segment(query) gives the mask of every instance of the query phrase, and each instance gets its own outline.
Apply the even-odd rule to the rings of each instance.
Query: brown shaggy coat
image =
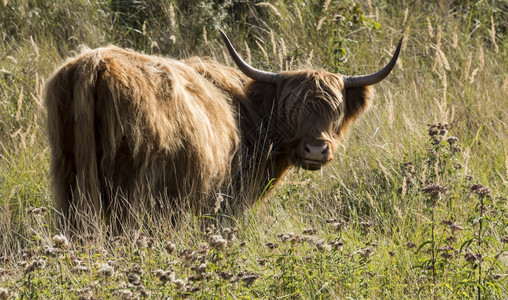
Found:
[[[251,80],[238,70],[211,61],[195,58],[181,61],[145,55],[110,46],[93,50],[86,50],[60,67],[49,80],[46,87],[45,103],[48,111],[48,130],[51,149],[51,171],[56,207],[68,224],[79,229],[90,224],[77,215],[90,217],[89,223],[93,223],[93,216],[102,216],[108,224],[124,225],[128,222],[156,212],[174,213],[189,210],[203,214],[216,212],[237,213],[258,199],[292,167],[302,165],[301,153],[307,150],[306,145],[328,145],[330,154],[322,160],[323,165],[331,160],[340,138],[354,119],[367,108],[371,95],[369,87],[344,89],[343,76],[319,70],[282,72],[279,85]]]

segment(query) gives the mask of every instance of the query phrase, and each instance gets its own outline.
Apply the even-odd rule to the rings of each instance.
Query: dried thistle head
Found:
[[[176,250],[176,246],[173,242],[169,241],[166,241],[165,245],[164,247],[168,254],[173,254]]]
[[[455,235],[450,235],[452,236],[448,236],[446,239],[446,241],[450,243],[454,243],[457,242],[458,239],[457,238]]]
[[[76,294],[78,295],[78,299],[81,300],[88,300],[95,299],[94,296],[93,291],[91,287],[87,287],[76,290]]]
[[[278,248],[279,245],[277,243],[269,242],[265,244],[267,245],[266,246],[271,250],[276,249],[274,248]]]
[[[54,247],[61,249],[68,249],[70,246],[70,244],[68,240],[64,235],[60,234],[59,235],[55,235],[52,239],[52,240]]]
[[[228,241],[232,241],[235,240],[238,233],[238,229],[235,227],[227,227],[223,229],[223,234]]]
[[[473,191],[473,192],[481,197],[490,197],[490,190],[482,185],[483,184],[473,184],[471,187],[471,191]]]
[[[181,279],[177,279],[173,281],[173,282],[176,286],[178,289],[183,290],[185,287],[185,281]]]
[[[211,224],[210,226],[206,227],[204,233],[206,234],[204,235],[210,236],[216,233],[216,230],[215,225]]]
[[[113,276],[115,272],[113,266],[110,265],[109,262],[106,262],[99,267],[98,271],[98,275],[100,276],[107,277],[111,277]]]
[[[315,228],[305,228],[307,229],[303,229],[302,234],[307,235],[313,235],[317,233],[317,229]]]
[[[479,262],[483,261],[483,256],[479,253],[473,253],[469,251],[465,253],[464,256],[466,260],[466,261],[470,262],[474,262],[478,261]]]
[[[404,245],[409,248],[412,249],[416,247],[416,244],[410,241],[407,241]]]
[[[41,215],[47,212],[47,208],[45,207],[39,207],[37,208],[32,208],[27,211],[27,213],[33,215],[37,215],[35,216]]]
[[[363,248],[359,250],[358,249],[358,253],[361,257],[366,258],[370,257],[370,256],[374,251],[372,247],[365,247],[367,248]]]
[[[457,143],[458,142],[458,138],[455,136],[451,136],[449,137],[448,137],[446,141],[451,145],[453,145]]]
[[[463,227],[455,223],[451,223],[453,224],[449,225],[449,227],[453,232],[462,231],[463,229]]]
[[[446,220],[445,219],[441,220],[441,223],[448,226],[450,226],[454,223],[450,220]]]
[[[221,278],[228,281],[229,280],[233,278],[234,277],[234,273],[230,271],[221,271],[219,274],[220,278]]]
[[[141,231],[138,236],[136,240],[136,246],[140,249],[146,248],[150,249],[153,245],[154,241],[153,238],[150,238],[143,233]]]
[[[163,271],[158,273],[160,276],[159,275],[159,280],[162,282],[174,282],[175,280],[175,272],[171,271]]]
[[[428,124],[428,134],[431,138],[432,139],[432,143],[435,145],[439,144],[444,138],[444,136],[448,133],[449,125],[445,123],[439,123],[437,124]]]
[[[207,255],[209,251],[209,248],[207,244],[200,244],[198,248],[197,253],[203,255]]]
[[[423,188],[422,187],[422,191],[428,195],[433,199],[437,199],[440,195],[446,193],[446,188],[438,184],[432,183],[433,184],[429,184]]]
[[[358,224],[365,230],[368,230],[373,226],[372,222],[368,221],[363,221]]]
[[[321,239],[315,242],[315,244],[316,248],[320,251],[327,251],[331,249],[331,246],[324,241],[326,240]]]
[[[237,277],[241,279],[245,284],[249,286],[253,284],[260,276],[259,274],[250,272],[240,272]]]
[[[282,239],[280,240],[283,242],[290,242],[292,243],[299,242],[301,241],[301,237],[298,235],[292,232],[289,233],[283,234],[278,234],[277,236]]]
[[[222,250],[226,249],[226,248],[228,244],[227,240],[225,239],[220,235],[211,235],[209,241],[210,246],[217,249]]]
[[[134,293],[129,289],[118,289],[113,291],[113,296],[117,299],[126,299],[124,300],[130,299],[134,299]]]
[[[196,253],[193,249],[189,248],[185,249],[183,249],[178,252],[178,256],[183,260],[186,262],[188,262],[193,261],[196,257]]]
[[[32,272],[37,269],[44,269],[46,266],[46,261],[42,260],[44,259],[38,258],[40,259],[36,259],[30,263],[26,265],[25,272],[25,273],[29,273]]]
[[[336,251],[341,249],[344,244],[345,244],[344,241],[340,240],[336,241],[330,242],[330,244],[333,250],[337,250]]]

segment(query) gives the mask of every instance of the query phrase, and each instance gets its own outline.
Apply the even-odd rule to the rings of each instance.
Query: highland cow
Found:
[[[78,230],[91,225],[100,217],[118,233],[131,221],[139,221],[156,212],[174,216],[183,211],[205,214],[214,213],[237,214],[263,196],[294,166],[316,171],[331,161],[340,139],[354,120],[367,108],[372,97],[370,86],[384,79],[394,67],[400,51],[400,42],[389,64],[372,75],[346,76],[318,70],[284,71],[273,73],[255,69],[241,59],[226,36],[221,32],[227,47],[240,71],[207,59],[176,60],[146,55],[112,46],[83,52],[60,67],[48,81],[45,96],[48,118],[48,132],[51,151],[51,174],[56,208],[62,216],[60,226],[66,224]]]

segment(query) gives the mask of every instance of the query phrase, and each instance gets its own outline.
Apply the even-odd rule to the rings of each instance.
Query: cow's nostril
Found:
[[[310,150],[308,146],[306,145],[304,145],[304,150],[306,153],[310,153]]]

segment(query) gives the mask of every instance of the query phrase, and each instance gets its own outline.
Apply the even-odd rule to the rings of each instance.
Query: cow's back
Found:
[[[231,163],[238,147],[239,137],[230,97],[189,66],[179,61],[144,55],[114,47],[86,51],[63,65],[49,80],[46,91],[46,104],[48,111],[48,128],[52,156],[51,171],[57,208],[75,225],[81,222],[72,210],[73,205],[78,212],[103,212],[123,223],[132,218],[129,214],[143,212],[148,208],[158,210],[175,210],[192,208],[200,212],[205,210],[221,187],[225,185],[230,177]]]

